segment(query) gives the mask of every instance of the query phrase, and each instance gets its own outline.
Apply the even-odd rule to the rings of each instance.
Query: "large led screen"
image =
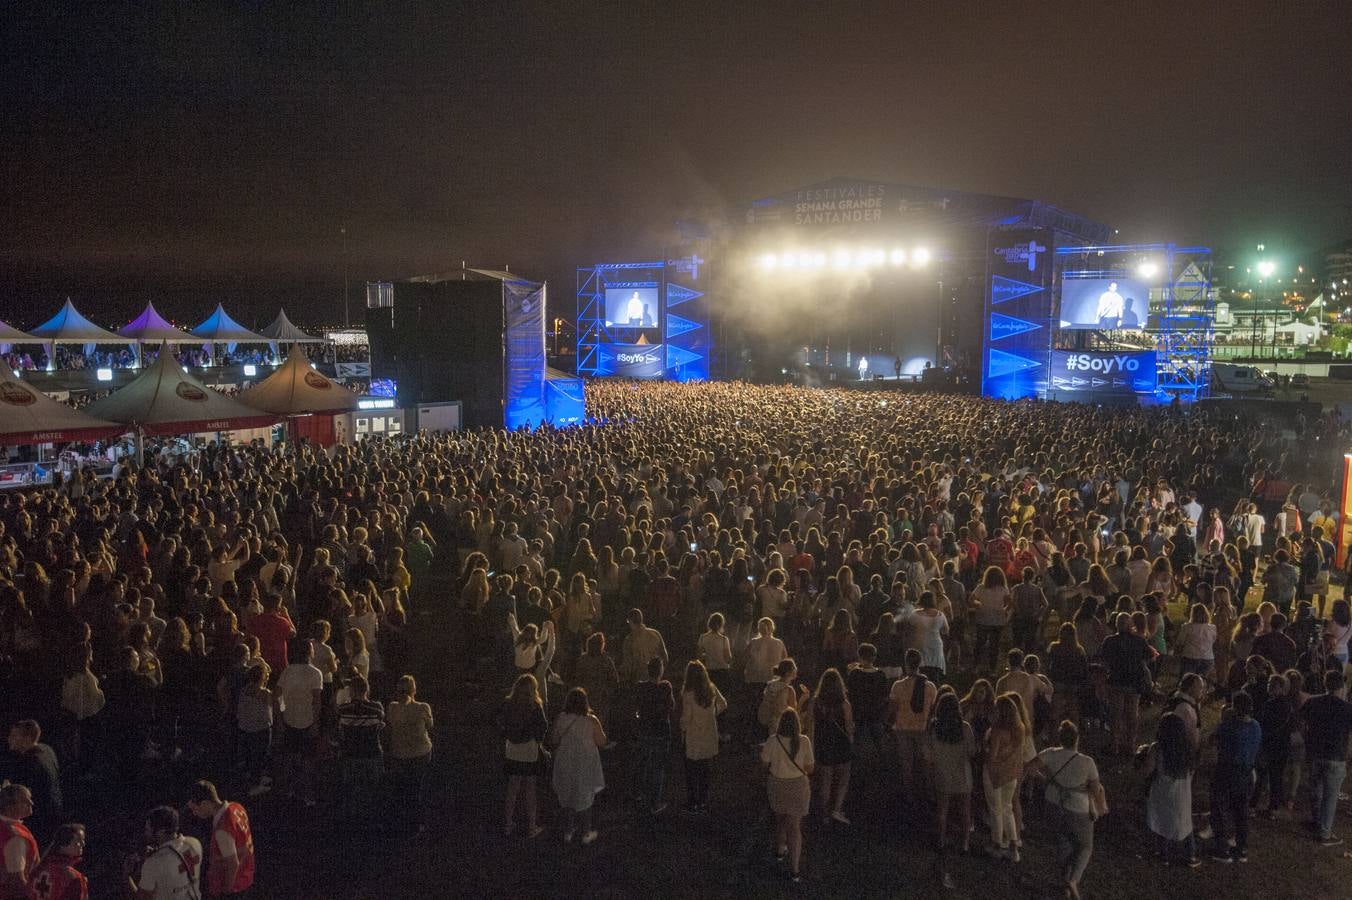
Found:
[[[605,319],[607,327],[657,328],[659,323],[660,305],[659,287],[655,286],[616,286],[612,285],[605,288]]]
[[[1064,330],[1079,330],[1098,329],[1109,330],[1124,329],[1139,330],[1145,327],[1148,311],[1149,289],[1146,284],[1132,279],[1086,278],[1067,278],[1062,281],[1060,327]]]

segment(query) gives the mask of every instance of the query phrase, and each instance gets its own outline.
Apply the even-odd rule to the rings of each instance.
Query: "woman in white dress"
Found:
[[[596,795],[605,788],[605,783],[599,750],[607,741],[602,725],[589,708],[586,691],[581,688],[573,688],[566,697],[563,710],[556,720],[549,740],[555,748],[552,784],[561,807],[565,810],[567,821],[564,837],[565,842],[571,842],[578,829],[582,830],[581,843],[586,845],[596,840],[598,833],[593,826],[592,809]]]
[[[921,653],[921,670],[927,677],[936,682],[941,681],[946,670],[944,640],[948,633],[948,625],[946,617],[936,607],[936,597],[933,591],[927,590],[920,595],[921,608],[909,618],[911,645]]]
[[[1175,713],[1167,713],[1160,719],[1156,742],[1150,745],[1146,755],[1145,770],[1150,779],[1146,805],[1147,826],[1160,838],[1160,856],[1166,863],[1181,862],[1191,867],[1200,865],[1193,826],[1192,805],[1192,781],[1196,750],[1183,719]]]

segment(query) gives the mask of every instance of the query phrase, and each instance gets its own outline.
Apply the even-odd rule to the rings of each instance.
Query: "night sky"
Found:
[[[1259,239],[1293,257],[1352,236],[1352,32],[1342,3],[988,3],[843,4],[513,3],[342,6],[337,13],[308,4],[194,4],[84,5],[73,15],[36,2],[9,6],[0,30],[4,236],[0,241],[0,317],[30,327],[52,312],[67,293],[100,324],[122,325],[146,299],[191,326],[220,299],[246,324],[266,324],[280,302],[306,323],[342,319],[342,226],[348,231],[353,308],[362,305],[361,281],[458,268],[461,259],[550,279],[553,302],[571,312],[576,264],[660,253],[673,222],[838,175],[1042,199],[1120,228],[1123,240],[1180,240],[1246,252]]]

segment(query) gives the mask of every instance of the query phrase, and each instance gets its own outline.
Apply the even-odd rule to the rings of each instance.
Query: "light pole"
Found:
[[[1276,271],[1276,263],[1270,260],[1260,260],[1255,267],[1259,275],[1258,285],[1263,285],[1266,279],[1270,278]],[[1253,326],[1251,332],[1251,355],[1256,357],[1256,340],[1258,325],[1258,315],[1259,291],[1254,291],[1253,298]],[[1259,245],[1259,249],[1262,249],[1263,245]]]
[[[340,231],[342,247],[343,288],[344,310],[344,327],[349,329],[350,325],[349,296],[349,274],[348,267],[347,234],[346,226],[341,226]]]

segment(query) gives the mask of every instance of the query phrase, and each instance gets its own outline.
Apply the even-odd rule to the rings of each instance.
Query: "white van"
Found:
[[[1255,394],[1268,395],[1272,393],[1274,385],[1272,379],[1262,374],[1256,367],[1221,363],[1212,363],[1211,374],[1213,390],[1231,394]]]

